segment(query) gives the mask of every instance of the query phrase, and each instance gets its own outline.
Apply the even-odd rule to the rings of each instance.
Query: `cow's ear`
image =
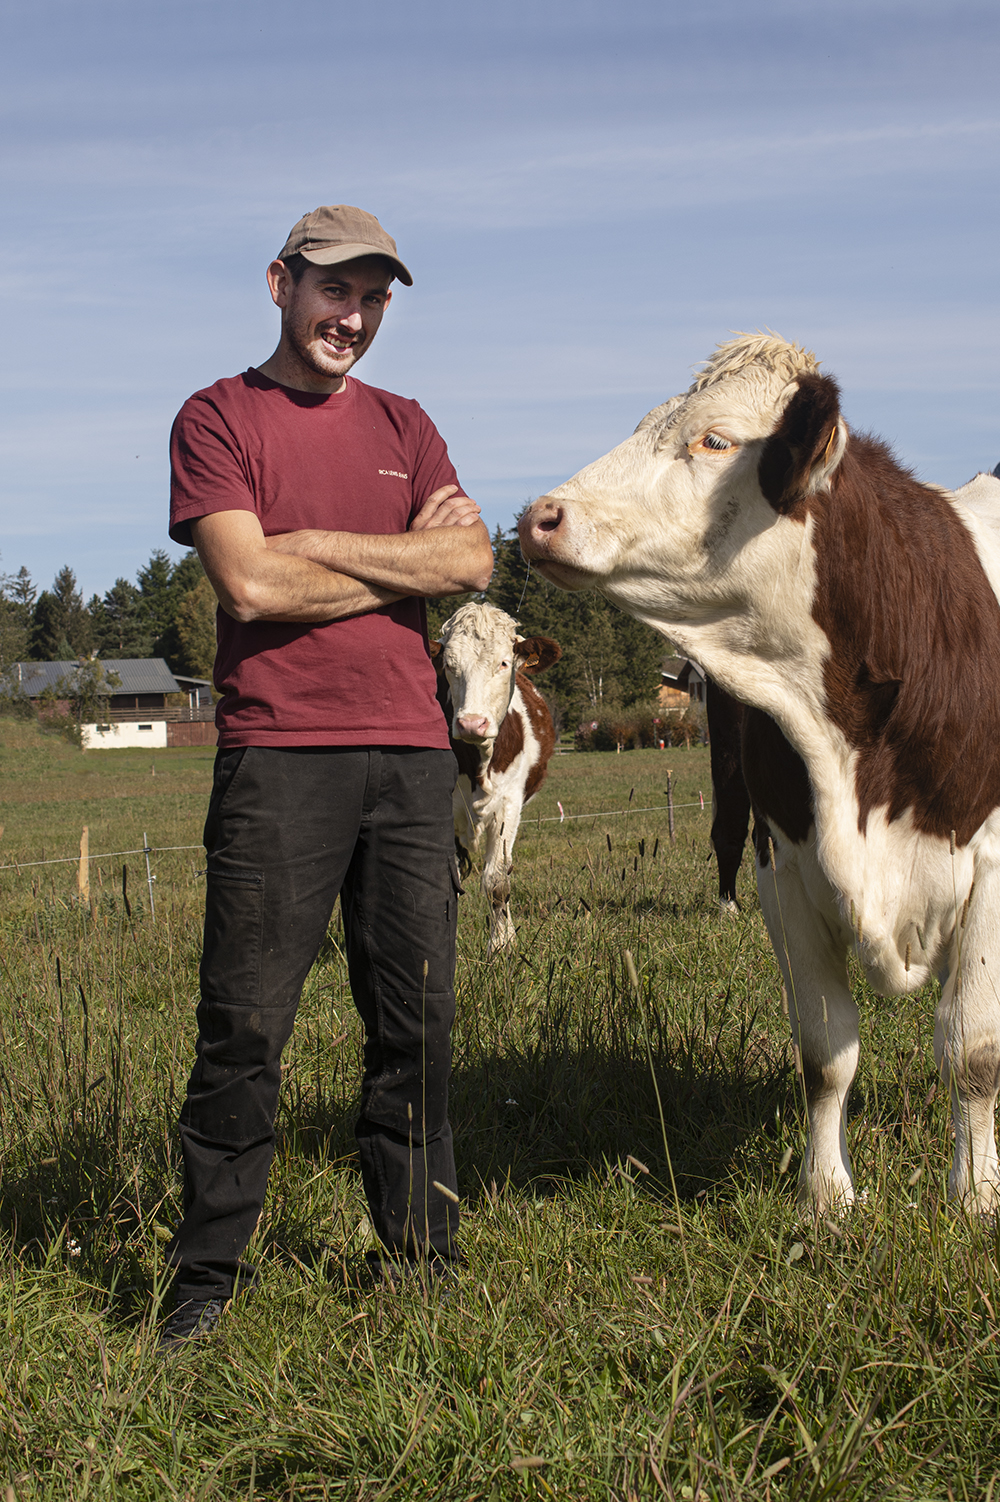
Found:
[[[786,405],[778,426],[766,441],[758,465],[758,480],[765,497],[778,512],[788,512],[798,499],[825,489],[842,458],[847,442],[847,428],[840,414],[839,387],[831,377],[808,374],[798,377],[795,383],[796,389]]]
[[[441,653],[443,649],[443,644],[438,640],[429,640],[429,646],[430,656],[434,658],[438,657]]]
[[[514,652],[518,660],[518,668],[532,676],[547,669],[561,658],[562,652],[560,645],[551,638],[540,636],[516,640],[514,646]]]

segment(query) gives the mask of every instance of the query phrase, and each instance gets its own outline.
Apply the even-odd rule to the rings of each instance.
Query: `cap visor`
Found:
[[[364,257],[379,256],[388,261],[393,267],[397,277],[405,286],[413,286],[412,276],[406,267],[399,259],[388,252],[375,246],[359,243],[338,245],[305,250],[298,252],[309,262],[319,265],[332,265]]]

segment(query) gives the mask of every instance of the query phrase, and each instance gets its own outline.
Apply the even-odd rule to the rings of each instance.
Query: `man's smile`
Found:
[[[363,330],[356,333],[326,330],[319,332],[318,338],[326,347],[336,354],[343,355],[365,343],[365,338]]]

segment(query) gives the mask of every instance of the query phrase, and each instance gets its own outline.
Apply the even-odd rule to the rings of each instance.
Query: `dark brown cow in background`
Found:
[[[732,913],[739,911],[736,884],[748,832],[750,816],[750,797],[743,773],[741,744],[742,738],[743,706],[710,677],[706,683],[706,703],[709,731],[713,808],[711,839],[718,865],[720,910]]]

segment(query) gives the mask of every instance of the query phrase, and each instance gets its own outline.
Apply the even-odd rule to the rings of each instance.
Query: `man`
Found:
[[[278,347],[264,364],[195,394],[179,413],[172,433],[171,537],[196,547],[218,598],[219,749],[206,827],[207,895],[196,1058],[180,1123],[185,1173],[185,1215],[167,1251],[176,1273],[177,1309],[163,1332],[167,1344],[210,1332],[235,1290],[253,1277],[241,1258],[261,1212],[272,1153],[281,1053],[290,1035],[303,982],[317,955],[339,892],[352,993],[366,1030],[361,1110],[356,1132],[372,1225],[388,1259],[446,1273],[456,1257],[456,1179],[447,1109],[457,896],[451,801],[456,772],[428,648],[423,598],[486,588],[493,556],[477,505],[462,494],[442,440],[417,403],[362,385],[347,374],[370,346],[391,301],[391,281],[413,282],[376,218],[351,206],[321,207],[299,221],[266,277],[282,321]]]

